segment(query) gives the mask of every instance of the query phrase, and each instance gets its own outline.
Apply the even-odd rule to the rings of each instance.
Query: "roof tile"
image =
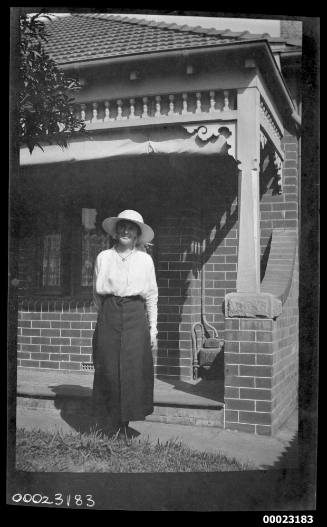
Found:
[[[131,55],[177,49],[192,48],[204,46],[218,45],[228,42],[262,38],[268,38],[267,34],[252,34],[248,32],[235,32],[228,30],[217,30],[213,28],[207,29],[199,26],[191,27],[184,25],[180,26],[174,23],[158,22],[101,13],[74,13],[69,16],[57,18],[46,24],[48,42],[45,46],[47,51],[58,64],[79,62],[85,60],[117,56],[118,55]],[[269,37],[270,42],[286,42],[282,39]]]

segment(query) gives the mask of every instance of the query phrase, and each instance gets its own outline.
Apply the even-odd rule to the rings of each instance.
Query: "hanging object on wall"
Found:
[[[86,231],[92,230],[96,228],[96,219],[97,213],[96,209],[94,209],[82,208],[82,224]]]

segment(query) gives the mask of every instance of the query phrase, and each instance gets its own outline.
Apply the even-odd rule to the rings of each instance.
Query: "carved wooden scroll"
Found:
[[[223,127],[221,122],[219,123],[193,124],[191,125],[183,125],[183,128],[190,134],[195,134],[200,140],[204,142],[208,141],[212,138],[224,137],[227,144],[229,148],[229,155],[235,156],[235,123],[229,123],[228,126],[224,125]]]

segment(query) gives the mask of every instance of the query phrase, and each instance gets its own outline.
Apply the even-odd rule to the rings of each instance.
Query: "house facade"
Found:
[[[86,133],[72,139],[67,150],[54,145],[44,145],[44,150],[21,148],[19,178],[19,285],[18,367],[92,372],[92,339],[97,317],[92,298],[93,267],[96,254],[113,243],[100,226],[104,218],[134,208],[155,231],[154,244],[146,248],[154,258],[159,289],[158,320],[158,350],[154,365],[157,377],[189,380],[207,376],[224,384],[225,427],[264,435],[273,435],[296,407],[298,388],[298,257],[300,126],[301,109],[299,75],[301,48],[296,42],[263,34],[237,33],[123,18],[111,15],[78,13],[55,20],[47,25],[49,53],[66,73],[79,76],[83,86],[71,109],[86,121]]]

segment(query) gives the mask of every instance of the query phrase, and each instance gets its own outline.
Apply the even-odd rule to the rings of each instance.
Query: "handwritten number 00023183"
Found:
[[[34,494],[23,494],[17,493],[12,496],[12,501],[15,503],[31,503],[37,505],[54,505],[59,506],[63,505],[70,506],[80,506],[93,507],[95,506],[95,502],[92,495],[90,494],[84,496],[77,494],[64,496],[60,493],[55,494],[53,500],[48,496],[43,495],[38,493]]]

